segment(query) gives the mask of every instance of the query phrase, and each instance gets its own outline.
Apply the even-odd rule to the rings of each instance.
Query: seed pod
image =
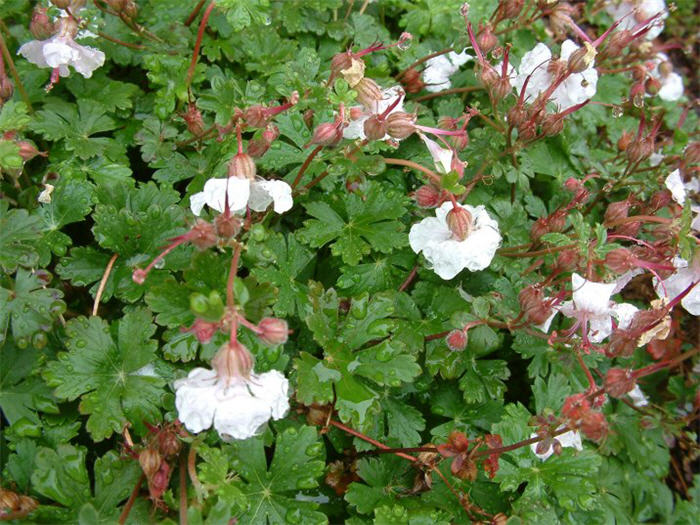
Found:
[[[337,145],[343,138],[342,132],[338,124],[327,122],[319,125],[315,130],[310,143],[313,144],[330,147]]]
[[[434,208],[441,204],[442,198],[441,191],[431,185],[423,185],[414,192],[414,198],[418,206],[424,208]]]
[[[579,48],[570,55],[567,64],[568,70],[573,73],[581,73],[590,67],[594,62],[597,51],[589,42],[584,42],[584,46]]]
[[[162,457],[158,451],[150,448],[145,448],[139,455],[139,463],[143,471],[147,478],[151,478],[160,470],[162,459]]]
[[[620,398],[634,389],[636,382],[631,370],[619,368],[612,368],[607,371],[605,382],[605,387],[607,394],[614,398]]]
[[[258,323],[257,328],[262,332],[258,334],[259,338],[265,342],[272,345],[283,344],[288,340],[289,331],[287,322],[277,318],[265,317]]]
[[[373,115],[366,119],[363,126],[365,135],[370,141],[381,140],[386,136],[387,126],[386,120],[378,115]]]
[[[493,33],[492,29],[491,24],[487,23],[481,29],[481,30],[477,36],[477,43],[481,49],[484,53],[488,53],[497,46],[499,42],[497,36]]]
[[[620,274],[624,273],[635,267],[635,257],[627,248],[619,248],[606,253],[605,264],[614,272]]]
[[[446,217],[446,222],[448,227],[454,238],[460,241],[465,240],[471,232],[473,227],[473,220],[470,212],[464,208],[457,206],[449,211]]]
[[[406,138],[415,132],[415,116],[411,114],[403,112],[394,112],[387,116],[387,133],[392,137],[396,139],[404,139]]]
[[[265,127],[268,123],[270,119],[267,112],[266,108],[260,105],[256,105],[248,108],[243,112],[243,116],[249,126],[256,128],[261,128]]]
[[[381,90],[377,83],[371,79],[364,77],[352,88],[357,92],[356,99],[364,106],[368,108],[374,107],[378,101],[382,100],[382,95]]]
[[[47,9],[38,7],[34,9],[29,27],[30,31],[34,37],[40,40],[45,40],[55,33],[56,29],[55,24],[50,19],[47,14]]]
[[[204,250],[214,246],[217,241],[217,235],[214,226],[210,223],[199,218],[191,230],[191,242],[198,249],[203,251]],[[217,218],[221,216],[217,216]]]

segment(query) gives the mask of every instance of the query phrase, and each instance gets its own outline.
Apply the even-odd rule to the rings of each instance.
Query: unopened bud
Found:
[[[595,48],[588,42],[584,42],[584,46],[576,50],[569,57],[567,65],[569,71],[575,73],[581,73],[590,67],[594,63],[597,52]]]
[[[585,394],[581,393],[571,395],[566,398],[562,407],[562,415],[574,421],[580,420],[591,408],[590,403]]]
[[[260,105],[256,105],[248,108],[244,111],[243,116],[249,126],[256,128],[261,128],[265,127],[268,123],[270,119],[268,112],[266,108]]]
[[[466,347],[468,342],[468,336],[466,331],[462,330],[452,330],[446,337],[446,342],[449,349],[453,351],[459,352],[463,351]]]
[[[624,273],[635,267],[635,258],[631,251],[625,248],[619,248],[606,253],[605,264],[614,272],[620,274]]]
[[[462,151],[468,146],[469,142],[469,137],[466,132],[459,135],[453,135],[448,137],[448,140],[452,145],[457,152]],[[453,158],[453,160],[456,159],[456,154]]]
[[[527,117],[526,112],[523,107],[517,104],[510,108],[508,112],[507,117],[508,123],[513,125],[514,127],[519,128],[524,122]]]
[[[496,85],[499,81],[501,77],[498,73],[493,67],[488,64],[484,64],[480,69],[479,76],[481,82],[484,87],[490,91],[494,91]]]
[[[335,123],[326,122],[321,124],[315,129],[310,143],[313,144],[330,147],[337,145],[342,140],[343,135],[339,125]]]
[[[14,87],[10,79],[6,76],[2,76],[0,79],[0,106],[12,97],[14,91]]]
[[[162,457],[158,451],[150,448],[145,448],[139,455],[139,463],[144,473],[148,478],[152,478],[160,469],[162,461]]]
[[[248,378],[253,368],[253,357],[249,350],[242,344],[238,341],[231,343],[226,343],[220,347],[217,353],[211,361],[212,368],[216,371],[219,379],[226,383],[239,378]]]
[[[241,178],[252,180],[255,178],[256,172],[256,167],[255,162],[249,154],[245,153],[238,153],[228,162],[228,176],[230,177],[235,176]]]
[[[258,323],[257,328],[262,332],[257,335],[261,338],[260,339],[267,343],[272,345],[283,344],[288,340],[289,331],[287,322],[277,318],[265,317]]]
[[[617,142],[617,147],[619,151],[626,151],[634,138],[634,134],[630,132],[623,131],[620,137]]]
[[[483,26],[481,30],[477,36],[477,43],[481,49],[484,53],[488,53],[497,46],[499,42],[497,36],[493,33],[492,29],[491,24],[488,23]]]
[[[605,212],[604,217],[604,224],[609,224],[614,223],[622,219],[627,217],[631,205],[629,200],[624,200],[615,202],[609,204]]]
[[[540,239],[544,235],[550,232],[549,226],[549,222],[547,217],[541,217],[536,220],[533,224],[531,228],[530,236],[533,241]]]
[[[253,158],[261,158],[269,149],[271,144],[262,137],[258,137],[250,140],[247,145],[246,152]]]
[[[577,267],[580,259],[580,254],[576,249],[572,248],[573,249],[563,250],[558,256],[556,262],[556,268],[561,271],[568,271],[572,270]]]
[[[219,214],[214,220],[216,234],[223,239],[229,239],[237,236],[241,229],[242,223],[241,219],[234,215],[223,213],[225,214]]]
[[[472,231],[473,225],[473,220],[470,212],[464,208],[458,205],[449,211],[446,217],[446,222],[449,229],[455,239],[462,241],[466,239]]]
[[[607,435],[608,425],[604,415],[600,412],[590,411],[584,415],[581,421],[581,430],[590,440],[599,441]]]
[[[653,152],[653,146],[650,140],[646,139],[633,141],[628,147],[626,151],[628,159],[633,163],[638,163],[648,158]]]
[[[672,197],[668,190],[659,190],[653,194],[649,200],[649,206],[652,213],[656,211],[669,205],[671,201]]]
[[[170,430],[166,430],[159,434],[159,444],[160,450],[164,456],[168,457],[177,455],[181,448],[181,443],[177,435],[174,431]]]
[[[200,343],[205,344],[209,342],[212,339],[219,329],[219,323],[210,322],[197,317],[191,327],[187,328],[182,328],[181,331],[192,333]]]
[[[686,161],[688,165],[692,165],[700,163],[700,142],[696,141],[691,143],[685,148],[684,155]]]
[[[562,118],[555,114],[548,114],[544,119],[542,126],[542,131],[545,136],[551,137],[559,134],[563,129],[564,125],[563,118]]]
[[[0,489],[0,516],[9,511],[15,511],[19,509],[20,505],[20,496],[16,493],[12,491],[8,490]]]
[[[29,27],[30,31],[35,38],[42,40],[48,39],[52,35],[53,35],[56,29],[55,24],[50,19],[47,14],[47,8],[37,8],[34,9]]]
[[[24,161],[28,161],[32,159],[38,155],[43,156],[47,156],[47,154],[38,150],[31,142],[27,141],[20,141],[16,143],[19,147],[19,154]]]
[[[513,19],[517,18],[520,14],[522,10],[524,4],[524,0],[502,0],[500,6],[502,10],[503,17],[506,19]]]
[[[331,60],[331,72],[333,77],[340,75],[342,70],[346,70],[350,68],[352,64],[353,57],[351,52],[342,52],[335,54]]]
[[[495,100],[498,101],[502,100],[512,91],[512,87],[510,83],[510,78],[506,77],[499,76],[497,80],[492,87],[491,92]]]
[[[566,225],[566,214],[563,210],[559,210],[552,213],[549,217],[549,228],[550,232],[559,232],[563,231]]]
[[[657,79],[653,77],[649,77],[644,84],[646,93],[653,95],[657,94],[661,88],[661,82]]]
[[[387,133],[392,137],[396,139],[404,139],[406,138],[415,132],[415,115],[403,112],[394,112],[387,116]]]
[[[612,368],[608,370],[605,379],[605,387],[607,394],[614,398],[620,398],[634,389],[636,382],[631,370],[618,368]]]
[[[382,99],[382,93],[380,88],[376,82],[364,76],[353,88],[357,93],[356,99],[364,106],[368,108],[374,107],[376,103]]]
[[[51,0],[51,3],[56,7],[64,10],[69,7],[71,6],[71,0]]]
[[[529,141],[535,139],[537,136],[537,132],[535,123],[529,120],[517,127],[518,133],[519,138],[525,141]]]
[[[401,78],[401,83],[407,93],[414,94],[419,93],[425,87],[425,83],[422,81],[420,73],[414,68],[409,68],[404,74]]]
[[[204,122],[201,113],[195,104],[189,104],[186,112],[181,115],[186,124],[189,132],[196,137],[202,136],[204,132]]]
[[[215,245],[217,241],[217,235],[214,226],[210,223],[199,218],[196,223],[191,229],[190,242],[198,249],[203,251]]]
[[[125,7],[128,1],[129,0],[106,0],[106,2],[110,8],[114,10],[115,12],[120,13]]]
[[[627,29],[618,29],[608,38],[608,42],[603,53],[606,58],[616,58],[622,53],[627,45],[632,39],[632,33]]]
[[[416,190],[413,196],[418,206],[424,208],[434,208],[441,204],[442,200],[442,192],[438,189],[431,185],[423,185]]]
[[[386,135],[387,125],[386,120],[378,115],[372,115],[364,121],[364,133],[369,141],[382,140]]]

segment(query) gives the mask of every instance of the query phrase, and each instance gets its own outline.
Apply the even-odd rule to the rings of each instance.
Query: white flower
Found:
[[[39,67],[57,69],[61,78],[70,75],[69,66],[71,66],[85,78],[90,78],[94,70],[102,66],[105,60],[105,54],[98,49],[92,47],[79,45],[74,40],[77,30],[77,24],[69,16],[59,20],[59,30],[55,35],[44,41],[34,40],[26,43],[19,48],[18,53]]]
[[[426,85],[425,89],[430,92],[438,92],[451,88],[450,76],[456,72],[460,66],[473,59],[464,49],[462,52],[458,54],[452,51],[448,53],[431,58],[426,63],[426,67],[422,74],[423,81]]]
[[[681,304],[686,311],[693,315],[700,315],[700,280],[700,260],[691,265],[684,259],[680,257],[675,257],[672,262],[677,271],[666,279],[660,282],[655,278],[653,279],[654,287],[658,297],[667,299],[667,302],[678,296],[695,282],[695,285],[685,297],[681,300]]]
[[[581,437],[578,431],[568,431],[553,438],[560,443],[562,447],[572,447],[579,451],[583,450]],[[541,454],[537,452],[537,445],[540,443],[532,443],[530,447],[532,451],[537,457],[543,461],[547,459],[554,454],[553,445],[551,445],[545,452]],[[529,437],[533,438],[538,436],[535,432]]]
[[[47,204],[51,203],[51,195],[55,188],[52,184],[44,184],[44,189],[40,193],[37,198],[38,203]]]
[[[634,389],[626,394],[631,398],[632,402],[635,407],[640,407],[647,406],[649,403],[647,398],[639,386],[640,385],[635,385]]]
[[[246,439],[257,434],[261,428],[270,418],[277,420],[283,417],[289,409],[288,392],[288,380],[279,372],[275,370],[261,374],[251,374],[250,379],[234,378],[229,381],[219,379],[216,371],[203,368],[196,368],[189,373],[187,377],[175,381],[176,397],[176,406],[180,420],[191,433],[198,433],[213,426],[224,439]]]
[[[482,270],[489,266],[501,241],[497,222],[489,216],[482,204],[476,207],[468,205],[459,206],[471,214],[473,223],[471,233],[462,241],[454,238],[447,224],[447,215],[453,207],[453,203],[447,202],[436,209],[436,217],[429,217],[412,226],[409,233],[409,243],[414,252],[422,252],[426,259],[432,266],[435,273],[443,279],[448,280],[454,278],[459,272],[465,268],[471,271],[477,271]]]
[[[435,141],[429,138],[424,134],[418,130],[418,134],[426,145],[433,159],[437,171],[444,174],[449,173],[452,169],[453,152],[451,149],[443,148]]]
[[[655,79],[659,81],[661,86],[657,95],[663,100],[668,101],[676,101],[682,97],[684,90],[683,81],[681,75],[673,71],[667,73],[660,70],[660,66],[665,63],[670,64],[669,57],[663,53],[657,53],[656,57],[647,63],[650,70],[650,75]]]
[[[697,177],[692,179],[688,182],[684,183],[681,177],[680,170],[676,168],[665,180],[665,186],[671,193],[674,201],[680,205],[684,206],[689,193],[700,193],[700,181]],[[691,229],[695,231],[700,231],[700,204],[695,200],[691,200],[691,212],[695,215],[691,223]]]
[[[347,139],[365,139],[364,123],[371,115],[384,113],[392,103],[396,102],[397,96],[402,98],[391,111],[387,115],[397,112],[404,112],[403,101],[404,91],[401,86],[393,86],[382,91],[382,99],[373,104],[371,108],[365,108],[360,118],[350,121],[343,131],[343,137]],[[382,140],[392,139],[387,133]]]
[[[522,90],[525,82],[529,76],[524,98],[526,102],[532,103],[539,94],[546,91],[553,83],[556,77],[548,72],[549,63],[552,59],[552,53],[544,43],[538,43],[534,48],[523,56],[518,69],[518,73],[513,82],[519,94]],[[551,100],[561,111],[578,104],[582,103],[595,95],[598,78],[598,74],[592,62],[589,67],[580,73],[572,73],[557,87],[551,95]],[[564,62],[568,61],[570,55],[580,48],[573,41],[567,40],[562,43],[560,57]]]
[[[626,303],[617,304],[610,300],[617,286],[617,282],[607,283],[599,283],[587,280],[576,273],[572,273],[572,281],[573,299],[561,305],[560,310],[565,316],[574,318],[588,326],[587,338],[594,343],[600,343],[612,333],[613,327],[612,317],[616,318],[618,326],[624,330],[628,327],[638,309],[633,305]]]
[[[206,182],[202,191],[190,196],[190,205],[192,212],[196,215],[200,214],[205,204],[220,212],[224,212],[226,196],[228,193],[228,204],[232,213],[243,212],[248,207],[254,211],[265,211],[272,202],[275,213],[283,213],[291,209],[293,203],[291,187],[285,181],[275,180],[270,181],[259,178],[252,180],[235,176],[223,179],[211,178]]]
[[[647,39],[651,40],[657,37],[664,30],[664,24],[663,20],[667,18],[668,14],[664,0],[608,0],[605,9],[608,14],[615,20],[623,20],[617,27],[621,30],[634,28],[637,24],[661,12],[661,16],[653,21],[649,30],[645,35]]]

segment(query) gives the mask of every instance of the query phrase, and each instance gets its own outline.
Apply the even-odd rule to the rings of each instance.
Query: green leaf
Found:
[[[0,139],[0,170],[5,171],[12,172],[16,170],[21,170],[24,163],[24,161],[20,155],[20,148],[18,144],[13,141]]]
[[[27,114],[27,107],[25,103],[14,100],[7,100],[0,109],[0,133],[4,133],[10,131],[20,131],[31,121],[31,117]]]
[[[95,441],[100,441],[121,430],[126,422],[141,428],[143,420],[153,423],[160,419],[160,406],[165,380],[140,369],[153,361],[157,344],[149,338],[156,331],[146,310],[133,310],[112,326],[115,335],[111,335],[109,325],[99,317],[81,318],[70,321],[66,327],[68,352],[59,353],[57,361],[50,362],[44,374],[47,383],[54,388],[56,397],[70,400],[81,398],[80,413],[89,415],[87,429]]]
[[[25,209],[15,209],[9,210],[8,200],[0,199],[0,265],[6,272],[11,273],[19,266],[31,267],[37,264],[39,256],[34,245],[41,235],[41,222],[38,217],[31,215]]]
[[[358,264],[363,256],[369,254],[372,250],[387,253],[406,245],[408,238],[403,232],[404,226],[396,220],[404,215],[406,199],[395,191],[386,189],[377,183],[372,183],[365,197],[353,193],[343,196],[343,203],[337,203],[333,206],[323,201],[315,201],[305,204],[306,211],[314,218],[304,222],[304,227],[298,233],[300,239],[313,247],[318,248],[332,242],[331,251],[334,255],[341,256],[345,264],[354,265]]]
[[[241,481],[234,482],[246,496],[248,507],[238,519],[243,523],[254,525],[268,525],[268,523],[300,523],[318,525],[327,523],[327,516],[315,510],[319,504],[297,498],[297,494],[316,488],[318,484],[318,479],[324,472],[324,448],[314,428],[305,426],[297,428],[291,427],[278,434],[274,449],[274,455],[268,469],[265,449],[262,438],[253,438],[232,443],[233,458],[232,465],[241,476]]]

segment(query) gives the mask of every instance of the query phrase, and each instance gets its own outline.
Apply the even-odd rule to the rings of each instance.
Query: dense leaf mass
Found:
[[[690,0],[485,1],[438,0],[0,0],[0,520],[12,523],[446,525],[456,523],[696,523],[700,508],[697,442],[700,290],[700,143],[697,136],[697,8]]]

